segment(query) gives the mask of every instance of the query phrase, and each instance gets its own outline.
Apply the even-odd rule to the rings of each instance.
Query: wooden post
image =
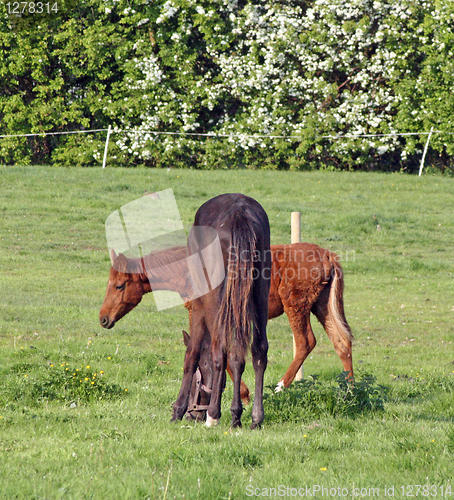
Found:
[[[291,243],[299,243],[301,240],[301,213],[299,212],[292,212],[291,215]]]
[[[301,212],[291,212],[291,243],[299,243],[301,240]],[[303,367],[302,365],[296,374],[295,379],[297,381],[303,379]],[[295,340],[293,338],[293,354],[295,357],[296,349]]]

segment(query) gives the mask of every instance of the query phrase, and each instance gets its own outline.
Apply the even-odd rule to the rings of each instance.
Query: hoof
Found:
[[[284,384],[282,380],[277,384],[277,385],[274,392],[277,393],[281,392],[284,388]]]
[[[213,418],[207,413],[205,425],[210,428],[213,427],[217,426],[219,422],[219,419],[215,419]]]

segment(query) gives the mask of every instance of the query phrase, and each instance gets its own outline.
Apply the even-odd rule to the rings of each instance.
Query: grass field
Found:
[[[0,266],[2,282],[0,305],[0,499],[235,499],[261,497],[365,498],[454,497],[454,246],[453,179],[430,176],[420,178],[400,174],[249,171],[217,171],[0,167]],[[104,297],[110,263],[103,224],[110,213],[145,193],[172,187],[185,225],[190,225],[197,208],[207,199],[224,192],[242,192],[256,198],[270,215],[272,243],[290,243],[290,211],[302,212],[302,238],[339,253],[345,273],[346,314],[356,339],[353,353],[358,386],[352,394],[337,385],[342,366],[321,326],[312,321],[318,344],[305,365],[305,381],[275,396],[271,389],[280,379],[292,359],[291,333],[286,316],[269,322],[269,363],[266,375],[265,423],[260,431],[249,431],[251,404],[243,415],[244,429],[230,430],[231,382],[223,396],[223,414],[220,425],[212,430],[190,422],[170,424],[171,409],[180,387],[184,349],[181,330],[187,326],[187,315],[182,306],[157,313],[151,293],[109,332],[98,325],[98,312]],[[244,379],[253,388],[253,369],[248,361]]]

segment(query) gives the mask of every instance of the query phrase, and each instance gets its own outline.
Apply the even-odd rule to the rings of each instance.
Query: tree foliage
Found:
[[[345,169],[416,170],[430,127],[437,131],[431,138],[428,160],[435,169],[453,169],[454,45],[454,4],[449,0],[272,0],[265,2],[238,0],[217,1],[171,0],[84,0],[77,4],[65,6],[57,16],[23,16],[15,20],[3,9],[0,27],[1,72],[0,111],[2,134],[12,134],[106,128],[110,124],[115,126],[108,163],[207,168],[338,168]],[[101,162],[106,133],[40,138],[0,139],[0,157],[2,162],[40,162],[94,164]]]

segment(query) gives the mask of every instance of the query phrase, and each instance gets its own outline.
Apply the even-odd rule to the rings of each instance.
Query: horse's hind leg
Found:
[[[316,344],[316,340],[311,327],[310,320],[310,312],[305,310],[301,311],[296,310],[289,307],[285,307],[285,311],[289,319],[295,342],[295,348],[294,359],[281,380],[277,385],[275,391],[279,392],[282,388],[287,387],[292,383],[299,369],[309,354],[314,348]]]
[[[267,364],[268,340],[267,342],[266,331],[263,327],[254,328],[254,336],[251,348],[252,357],[255,376],[255,385],[254,400],[252,412],[252,420],[251,429],[253,429],[260,426],[264,419],[263,396],[264,375]]]
[[[349,378],[353,378],[352,353],[352,348],[351,333],[343,309],[343,304],[336,302],[334,308],[329,308],[329,297],[331,287],[327,285],[311,309],[325,330],[333,345],[335,350],[343,365],[344,371],[349,373]]]
[[[208,406],[206,418],[206,427],[212,427],[217,425],[221,416],[221,401],[223,388],[225,387],[225,372],[227,360],[225,350],[218,342],[212,342],[213,382],[212,389],[209,406]]]
[[[221,405],[222,393],[225,386],[226,377],[225,373],[227,361],[224,326],[217,323],[217,317],[211,313],[205,317],[206,322],[211,338],[212,375],[211,395],[206,417],[206,427],[212,427],[217,425],[221,416]]]
[[[233,393],[233,397],[231,407],[231,412],[232,418],[231,427],[241,427],[241,418],[243,410],[241,399],[241,378],[244,371],[245,363],[244,357],[237,356],[232,352],[229,357],[229,363],[232,374],[232,378],[234,386]]]
[[[252,420],[251,429],[259,427],[264,419],[263,396],[264,375],[267,365],[268,342],[267,337],[266,330],[268,311],[268,299],[269,291],[267,286],[263,285],[259,296],[254,296],[254,302],[256,314],[256,319],[254,323],[253,339],[251,347],[252,358],[255,375],[255,386],[254,401],[252,411]]]
[[[245,381],[241,380],[240,385],[240,387],[241,399],[244,404],[249,404],[250,400],[250,392],[248,386],[243,382]],[[233,383],[234,377],[232,369],[230,367],[230,363],[228,360],[226,369]]]

